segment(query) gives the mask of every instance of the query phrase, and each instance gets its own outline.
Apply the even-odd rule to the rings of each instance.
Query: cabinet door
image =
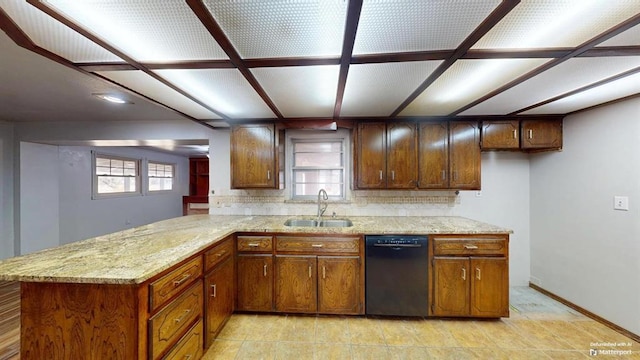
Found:
[[[356,186],[360,189],[378,189],[386,187],[386,127],[385,123],[359,123],[357,128],[356,151],[357,155],[356,162]]]
[[[518,132],[519,134],[519,121],[484,121],[482,127],[482,150],[507,150],[512,149],[517,150],[520,146]]]
[[[207,348],[210,347],[221,328],[233,312],[234,288],[234,276],[233,257],[229,257],[214,268],[205,278],[205,314],[206,324],[205,322],[206,339],[205,343]]]
[[[360,264],[359,257],[328,257],[318,256],[318,310],[320,313],[341,314],[361,314],[360,297],[361,288],[360,285]]]
[[[523,120],[521,124],[522,128],[521,135],[521,141],[522,149],[562,149],[562,120],[551,119],[553,120]]]
[[[470,290],[469,281],[469,258],[437,257],[433,257],[433,294],[432,315],[439,316],[467,316],[469,313],[469,294]]]
[[[405,123],[400,122],[396,123],[388,123],[387,128],[387,188],[392,188],[411,189],[416,187],[417,169],[417,136],[416,125],[413,123]]]
[[[273,307],[273,264],[272,255],[246,255],[242,254],[237,257],[237,306],[238,310],[258,311],[272,311]]]
[[[283,312],[316,312],[317,308],[317,261],[315,256],[276,256],[275,283],[275,294],[276,310]]]
[[[277,188],[276,145],[275,129],[274,125],[237,125],[232,128],[231,133],[231,184],[232,188]]]
[[[478,123],[474,121],[462,121],[460,122],[450,122],[449,129],[450,163],[450,188],[455,189],[480,190],[481,162],[481,158]]]
[[[449,150],[448,127],[447,122],[437,123],[424,122],[419,124],[418,183],[418,187],[422,189],[440,189],[447,188],[449,183],[448,175],[449,161]]]
[[[509,293],[508,262],[506,258],[477,258],[473,257],[470,262],[471,266],[471,315],[478,317],[505,317],[509,315]]]

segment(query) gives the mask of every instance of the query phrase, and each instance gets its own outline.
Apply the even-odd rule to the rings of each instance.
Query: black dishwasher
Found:
[[[426,316],[428,309],[428,253],[427,236],[395,235],[365,236],[366,247],[365,278],[366,308],[366,315],[417,316]]]

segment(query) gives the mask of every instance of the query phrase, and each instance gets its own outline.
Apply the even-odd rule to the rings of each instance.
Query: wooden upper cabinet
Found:
[[[416,187],[417,160],[417,133],[415,123],[409,123],[399,122],[397,123],[388,123],[387,128],[387,188],[402,189],[410,189]]]
[[[360,189],[380,189],[386,187],[386,150],[387,146],[386,127],[386,123],[359,123],[357,127],[357,134],[356,139],[357,145],[356,154],[356,187]]]
[[[231,188],[270,188],[274,189],[278,187],[276,130],[274,124],[260,124],[258,125],[237,125],[232,127],[231,132]]]
[[[481,145],[483,150],[518,150],[520,147],[520,139],[519,135],[520,127],[520,123],[517,119],[513,121],[484,121],[482,127],[482,141]]]
[[[522,149],[531,150],[551,150],[556,149],[558,150],[562,148],[562,119],[533,119],[529,120],[521,120],[521,145]]]
[[[468,190],[480,190],[480,185],[481,169],[480,134],[477,121],[456,121],[449,124],[449,138],[450,176],[449,187],[453,189]]]
[[[449,151],[448,122],[426,122],[419,124],[419,137],[418,141],[419,145],[418,160],[418,187],[421,189],[443,189],[448,188]]]

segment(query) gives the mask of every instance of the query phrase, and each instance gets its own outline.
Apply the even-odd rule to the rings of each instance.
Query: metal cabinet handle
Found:
[[[309,265],[308,270],[309,278],[313,277],[312,276],[312,267],[313,266]]]
[[[476,278],[477,280],[481,280],[481,272],[480,268],[476,268]]]
[[[211,297],[217,297],[217,288],[216,284],[212,284],[214,285],[211,285],[212,291],[213,289],[213,295],[212,293]]]
[[[263,276],[266,277],[267,275],[267,264],[264,264],[263,269]]]
[[[462,268],[462,279],[465,280],[466,280],[466,268]]]
[[[217,254],[218,257],[222,257],[225,253],[226,255],[226,252],[228,251],[224,250]]]
[[[446,171],[444,170],[441,171],[442,176],[442,180],[446,180]]]
[[[326,268],[324,265],[322,268],[322,278],[325,279],[326,277]]]
[[[517,130],[514,129],[513,132],[513,139],[517,139]]]
[[[271,173],[269,169],[267,172],[267,179],[270,180],[271,178]]]
[[[248,246],[251,247],[258,247],[259,245],[259,243],[249,243]]]
[[[174,281],[173,283],[175,288],[181,285],[191,277],[192,276],[189,272],[189,274],[185,274],[182,279]]]
[[[315,248],[322,248],[323,246],[323,244],[312,244],[311,246]]]
[[[183,321],[187,316],[190,312],[191,310],[189,309],[184,311],[183,315],[173,320],[177,323],[179,323]]]
[[[395,181],[395,172],[393,169],[391,172],[392,177],[392,181]]]
[[[531,139],[532,139],[533,135],[533,131],[534,130],[530,129],[528,131],[528,138]]]
[[[379,172],[379,179],[382,180],[383,180],[383,172],[381,169]]]
[[[469,250],[473,250],[478,249],[478,246],[469,244],[465,244],[464,247],[465,249]]]

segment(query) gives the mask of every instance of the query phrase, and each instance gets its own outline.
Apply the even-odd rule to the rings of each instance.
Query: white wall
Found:
[[[46,145],[21,142],[20,147],[20,238],[20,250],[21,255],[60,245],[59,230],[59,175],[57,146]]]
[[[14,191],[14,183],[13,179],[14,175],[13,146],[14,148],[13,135],[13,124],[0,121],[0,260],[11,257],[15,254],[14,245],[14,218],[13,214],[14,202],[13,189]]]
[[[640,334],[640,124],[640,98],[623,102],[566,117],[564,123],[564,150],[560,153],[537,154],[531,158],[531,266],[532,282],[636,334]],[[613,195],[629,196],[629,211],[613,211]]]
[[[60,146],[59,151],[60,197],[60,242],[64,244],[174,217],[182,216],[182,196],[188,195],[189,167],[188,158],[147,150],[125,147],[121,148],[111,147],[103,147],[97,148]],[[176,164],[176,175],[173,191],[159,193],[149,193],[143,191],[144,196],[130,196],[92,200],[92,150],[107,154]]]

